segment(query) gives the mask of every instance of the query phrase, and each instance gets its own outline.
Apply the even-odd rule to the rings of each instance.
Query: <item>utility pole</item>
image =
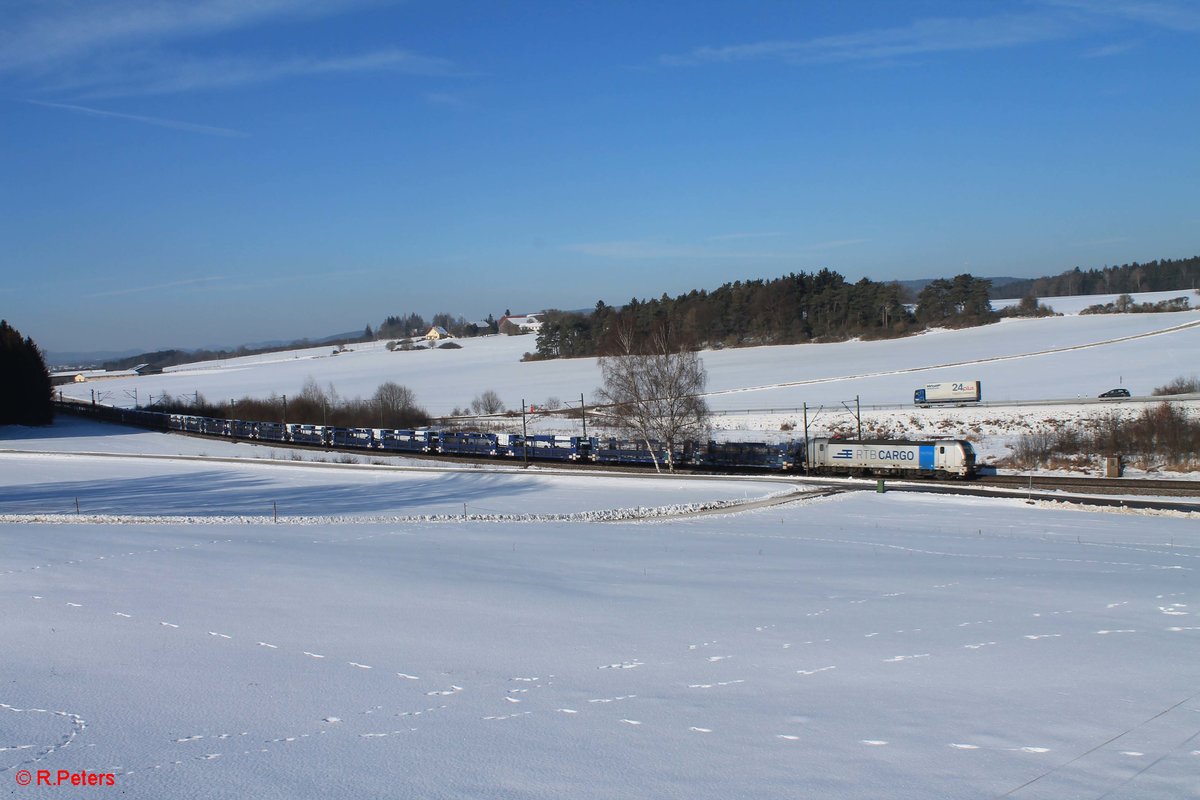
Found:
[[[583,428],[583,438],[587,440],[586,419],[586,411],[583,392],[580,396],[581,408],[581,417]]]
[[[525,400],[523,397],[521,401],[522,409],[522,446],[524,467],[528,468],[528,453],[526,417],[526,407]]]
[[[803,404],[803,412],[804,466],[805,474],[808,474],[809,468],[809,435],[807,409],[807,405],[805,401]]]
[[[857,422],[858,440],[862,441],[861,409],[859,402],[859,396],[856,395],[855,401],[856,403],[856,407],[854,413]],[[849,406],[846,401],[841,401],[841,403],[846,410],[850,412]]]
[[[286,425],[286,419],[287,405],[286,394],[282,395],[282,424]]]

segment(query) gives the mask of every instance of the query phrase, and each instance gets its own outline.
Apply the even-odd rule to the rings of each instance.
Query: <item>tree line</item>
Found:
[[[50,377],[41,350],[30,337],[24,337],[4,320],[0,320],[0,413],[0,424],[45,425],[53,422],[52,391]]]
[[[910,309],[908,292],[898,283],[862,280],[852,283],[836,272],[824,269],[814,273],[800,272],[769,280],[735,281],[711,291],[697,290],[675,297],[631,301],[620,309],[598,302],[592,311],[584,313],[552,310],[545,313],[534,353],[526,354],[529,359],[618,355],[624,349],[623,342],[655,343],[663,330],[669,330],[672,340],[665,345],[673,350],[840,341],[852,338],[874,339],[901,336],[931,325],[955,327],[982,324],[997,319],[988,302],[990,281],[965,274],[950,280],[934,280],[917,295],[915,309]]]
[[[199,393],[175,397],[165,394],[150,408],[161,412],[218,418],[287,423],[320,424],[338,427],[370,427],[403,429],[427,426],[432,421],[426,410],[417,403],[415,392],[408,387],[392,382],[382,383],[370,398],[343,398],[332,384],[322,388],[311,376],[296,395],[276,395],[266,398],[245,397],[225,403],[212,403]]]
[[[433,327],[441,327],[453,336],[464,338],[497,333],[499,329],[499,324],[490,313],[482,324],[468,321],[460,315],[456,316],[446,312],[435,313],[428,323],[422,315],[415,313],[409,313],[388,316],[379,326],[376,333],[376,338],[397,339],[410,338],[424,335]]]
[[[1123,265],[1083,271],[1077,267],[1054,276],[1011,282],[994,289],[990,295],[996,299],[1020,298],[1029,295],[1041,297],[1162,291],[1200,287],[1200,255],[1184,259],[1165,259],[1141,263],[1135,262]]]

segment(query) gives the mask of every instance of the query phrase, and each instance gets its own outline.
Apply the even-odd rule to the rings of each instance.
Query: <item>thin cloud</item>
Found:
[[[778,40],[714,47],[701,47],[687,54],[661,56],[660,63],[670,66],[691,66],[759,60],[778,60],[795,63],[878,61],[931,53],[985,50],[1027,45],[1064,38],[1074,32],[1063,15],[1035,13],[970,19],[960,18],[933,18],[918,20],[906,26],[868,30],[856,33],[803,40]]]
[[[377,2],[373,0],[125,0],[101,3],[60,0],[54,2],[33,1],[6,5],[6,24],[0,36],[0,70],[19,68],[40,68],[106,51],[151,43],[158,46],[173,40],[196,37],[261,25],[298,19],[315,19],[334,15]]]
[[[1097,31],[1112,31],[1117,25],[1132,24],[1178,32],[1200,32],[1200,10],[1193,6],[1162,0],[1045,0],[1031,12],[972,18],[924,18],[903,26],[872,29],[839,35],[804,39],[785,39],[702,47],[687,53],[659,56],[660,65],[682,67],[757,61],[781,61],[787,63],[884,63],[897,59],[928,54],[993,50],[1078,38]],[[1094,56],[1114,55],[1136,45],[1113,45],[1093,51]]]
[[[1129,52],[1140,46],[1141,42],[1135,41],[1129,41],[1127,42],[1115,43],[1093,49],[1082,54],[1084,58],[1106,58],[1121,55]]]
[[[450,61],[391,46],[346,54],[243,54],[197,55],[195,46],[232,31],[315,20],[349,13],[365,6],[387,4],[397,0],[117,0],[97,4],[86,0],[20,0],[5,10],[5,24],[0,30],[0,74],[22,82],[25,92],[56,93],[73,92],[73,99],[168,93],[256,84],[297,77],[390,71],[404,74],[445,76],[462,74]]]
[[[227,280],[222,276],[213,276],[146,286],[138,286],[84,295],[89,298],[110,297],[157,291],[174,288],[212,283]]]
[[[298,57],[275,59],[232,57],[204,58],[184,58],[157,54],[125,59],[88,73],[78,73],[67,77],[53,88],[58,91],[72,90],[93,97],[166,94],[216,88],[228,88],[267,83],[298,77],[389,71],[415,75],[442,76],[455,74],[453,63],[443,59],[428,57],[396,48],[387,48],[358,54],[324,58]]]
[[[43,107],[70,111],[87,115],[119,119],[188,132],[227,137],[246,138],[249,134],[237,130],[162,118],[114,112],[77,105],[31,100],[25,100],[26,103]]]
[[[1047,0],[1054,6],[1085,12],[1091,14],[1121,18],[1155,27],[1181,32],[1200,32],[1200,12],[1194,4],[1189,5],[1163,0]]]

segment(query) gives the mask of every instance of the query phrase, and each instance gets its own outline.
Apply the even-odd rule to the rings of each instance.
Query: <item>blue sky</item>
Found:
[[[1200,253],[1200,4],[1178,0],[1030,0],[1026,2],[536,2],[333,0],[5,0],[0,38],[0,315],[51,351],[220,345],[357,330],[390,314],[452,312],[469,318],[549,307],[576,308],[824,267],[877,281],[969,273],[1022,276]]]

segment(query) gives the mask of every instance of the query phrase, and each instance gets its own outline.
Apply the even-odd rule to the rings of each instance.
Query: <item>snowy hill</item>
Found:
[[[1116,410],[1129,414],[1141,409],[1138,400],[1100,407],[1095,397],[1114,386],[1128,388],[1136,399],[1177,377],[1194,374],[1200,355],[1200,310],[1173,313],[1080,316],[1078,310],[1106,298],[1052,298],[1067,315],[1036,319],[1009,319],[996,324],[962,330],[935,330],[903,339],[706,351],[701,354],[708,372],[708,403],[716,413],[716,435],[721,438],[784,439],[803,426],[802,407],[807,406],[816,431],[853,430],[848,409],[858,397],[867,431],[910,436],[944,435],[983,437],[979,444],[986,458],[1002,457],[1013,435],[1040,425],[1054,425]],[[532,336],[495,336],[457,340],[462,349],[389,352],[381,342],[359,345],[335,356],[327,346],[176,367],[161,375],[89,382],[62,387],[66,396],[87,400],[96,391],[99,402],[130,406],[135,395],[144,404],[165,393],[176,396],[201,395],[214,403],[238,398],[295,395],[310,378],[346,397],[369,396],[381,382],[394,381],[414,389],[419,403],[436,415],[444,415],[487,390],[496,391],[509,409],[545,405],[548,398],[576,404],[581,393],[589,403],[601,377],[596,359],[522,362],[521,355],[533,347]],[[982,380],[984,405],[970,409],[914,409],[913,390],[927,383],[949,380]],[[538,430],[574,431],[573,424],[559,419],[537,419]],[[1138,296],[1139,303],[1180,294],[1168,292]]]

